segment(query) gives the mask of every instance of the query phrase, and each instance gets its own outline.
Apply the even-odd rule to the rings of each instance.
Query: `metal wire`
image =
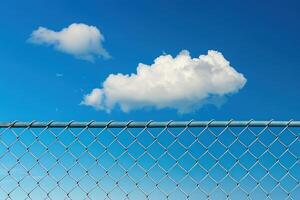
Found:
[[[146,122],[97,122],[93,121],[87,122],[35,122],[0,122],[0,199],[140,199],[288,199],[299,199],[300,193],[300,143],[299,139],[300,127],[300,121],[232,121],[192,121]]]

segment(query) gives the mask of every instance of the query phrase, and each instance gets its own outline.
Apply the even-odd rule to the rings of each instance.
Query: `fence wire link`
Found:
[[[300,149],[299,137],[300,129],[300,121],[228,121],[150,122],[55,122],[22,122],[0,123],[0,199],[140,199],[283,199],[300,199],[300,165],[299,161]]]

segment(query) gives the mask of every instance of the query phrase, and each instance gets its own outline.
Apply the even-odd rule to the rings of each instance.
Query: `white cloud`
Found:
[[[85,96],[81,104],[94,107],[100,110],[105,110],[109,113],[116,105],[120,106],[121,110],[125,112],[141,108],[154,107],[158,109],[167,108],[177,109],[179,113],[185,113],[194,111],[198,109],[204,104],[211,104],[218,105],[223,97],[238,91],[245,85],[246,79],[242,74],[237,72],[223,56],[220,52],[210,50],[207,55],[201,55],[197,58],[191,58],[188,51],[184,50],[174,58],[170,55],[162,55],[155,59],[153,65],[148,65],[140,63],[137,68],[137,74],[110,74],[103,83],[103,87],[94,89],[91,93]]]
[[[92,106],[96,108],[97,109],[104,109],[104,107],[100,104],[102,103],[103,91],[100,89],[97,88],[93,89],[91,93],[86,95],[85,94],[84,101],[81,103],[88,106]]]
[[[77,58],[92,61],[97,57],[109,58],[110,56],[108,52],[104,49],[102,44],[104,40],[103,35],[97,27],[93,26],[89,26],[85,24],[80,23],[80,24],[74,23],[65,28],[59,31],[54,31],[44,27],[40,27],[36,30],[33,31],[28,41],[35,44],[44,44],[52,46],[57,50],[63,52],[73,55]]]

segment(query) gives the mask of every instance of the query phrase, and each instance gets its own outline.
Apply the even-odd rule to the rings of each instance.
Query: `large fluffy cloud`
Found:
[[[175,57],[168,55],[162,55],[155,59],[153,65],[148,65],[140,63],[137,68],[136,74],[110,74],[103,83],[102,88],[93,89],[91,93],[84,96],[82,104],[95,107],[96,109],[110,111],[118,104],[123,112],[127,112],[134,109],[149,107],[154,107],[158,109],[165,108],[171,108],[176,109],[181,113],[191,112],[198,109],[204,104],[218,104],[218,99],[222,99],[223,97],[238,91],[245,85],[246,79],[242,74],[237,72],[223,56],[220,52],[210,50],[207,55],[201,55],[197,58],[192,58],[188,51],[184,50]]]
[[[74,23],[65,28],[59,31],[54,31],[44,27],[39,27],[38,29],[33,31],[28,41],[35,44],[44,44],[53,46],[56,49],[63,52],[74,55],[76,58],[92,61],[96,57],[101,57],[108,58],[109,56],[108,52],[104,49],[102,43],[104,40],[104,38],[100,31],[97,27],[84,24],[80,23],[80,24]]]

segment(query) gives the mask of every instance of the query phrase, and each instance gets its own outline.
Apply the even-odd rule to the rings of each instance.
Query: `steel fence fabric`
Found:
[[[299,135],[300,131],[300,121],[215,121],[210,121],[180,121],[158,122],[153,121],[143,122],[95,122],[53,122],[0,122],[0,199],[59,199],[155,199],[239,199],[300,199],[300,165],[299,161],[300,149]]]

